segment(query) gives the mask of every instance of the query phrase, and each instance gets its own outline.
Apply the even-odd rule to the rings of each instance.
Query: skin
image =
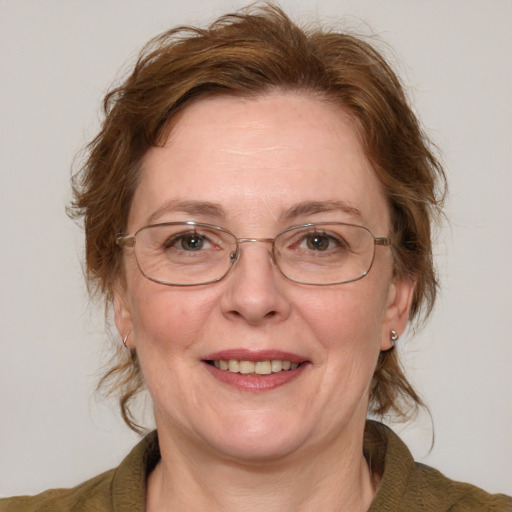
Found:
[[[116,286],[115,321],[121,337],[129,332],[128,347],[137,350],[145,380],[153,401],[162,454],[162,459],[148,479],[147,510],[280,510],[367,510],[378,486],[362,455],[362,438],[368,403],[369,387],[379,352],[391,348],[390,329],[403,332],[407,321],[414,283],[394,279],[391,252],[388,247],[377,247],[374,265],[365,279],[341,285],[319,287],[296,284],[283,277],[275,266],[265,243],[244,244],[239,262],[222,281],[204,286],[181,288],[152,283],[141,275],[130,248],[126,251],[124,284]],[[275,92],[256,98],[215,97],[199,100],[182,113],[164,146],[148,150],[130,212],[127,233],[132,234],[147,223],[192,220],[219,225],[242,237],[271,238],[288,225],[322,221],[350,222],[366,226],[377,236],[389,236],[390,224],[387,203],[349,117],[342,110],[305,93]],[[241,391],[214,378],[202,359],[216,351],[240,348],[250,350],[275,349],[299,354],[310,362],[298,378],[278,388],[262,392]],[[283,212],[303,201],[342,201],[360,213],[338,210],[303,214],[283,221]],[[208,201],[222,206],[223,215],[162,209],[170,201]]]

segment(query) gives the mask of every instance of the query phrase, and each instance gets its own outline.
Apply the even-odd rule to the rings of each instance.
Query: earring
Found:
[[[399,338],[399,336],[396,330],[395,331],[394,329],[390,331],[390,339],[392,347],[394,347],[396,343]]]
[[[122,342],[125,348],[129,348],[127,346],[127,340],[131,332],[131,330],[129,330],[122,340]]]

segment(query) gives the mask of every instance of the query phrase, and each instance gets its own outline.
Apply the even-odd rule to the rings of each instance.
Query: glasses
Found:
[[[338,222],[301,224],[284,229],[273,238],[237,238],[233,233],[219,226],[189,221],[156,224],[143,227],[132,236],[117,236],[117,244],[122,247],[133,247],[139,270],[147,279],[164,285],[177,286],[191,286],[211,284],[224,278],[240,258],[242,244],[251,242],[270,243],[272,258],[280,272],[291,281],[302,284],[320,286],[346,283],[358,280],[367,275],[373,264],[376,245],[391,246],[390,238],[375,237],[370,230],[362,226]]]

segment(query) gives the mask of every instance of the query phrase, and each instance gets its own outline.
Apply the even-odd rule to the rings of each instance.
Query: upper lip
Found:
[[[222,350],[208,355],[203,359],[207,361],[224,360],[240,360],[258,362],[256,361],[273,360],[284,360],[289,361],[292,363],[302,363],[309,360],[307,358],[297,354],[273,349],[265,350],[254,350],[256,351],[241,348],[233,349]]]

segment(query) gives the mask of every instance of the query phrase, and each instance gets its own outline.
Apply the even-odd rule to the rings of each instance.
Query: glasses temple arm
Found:
[[[382,237],[375,237],[374,239],[375,245],[388,246],[392,245],[391,244],[391,242],[390,238]]]
[[[126,237],[119,235],[116,238],[116,244],[120,246],[121,247],[133,247],[135,242],[135,237],[133,236]]]

